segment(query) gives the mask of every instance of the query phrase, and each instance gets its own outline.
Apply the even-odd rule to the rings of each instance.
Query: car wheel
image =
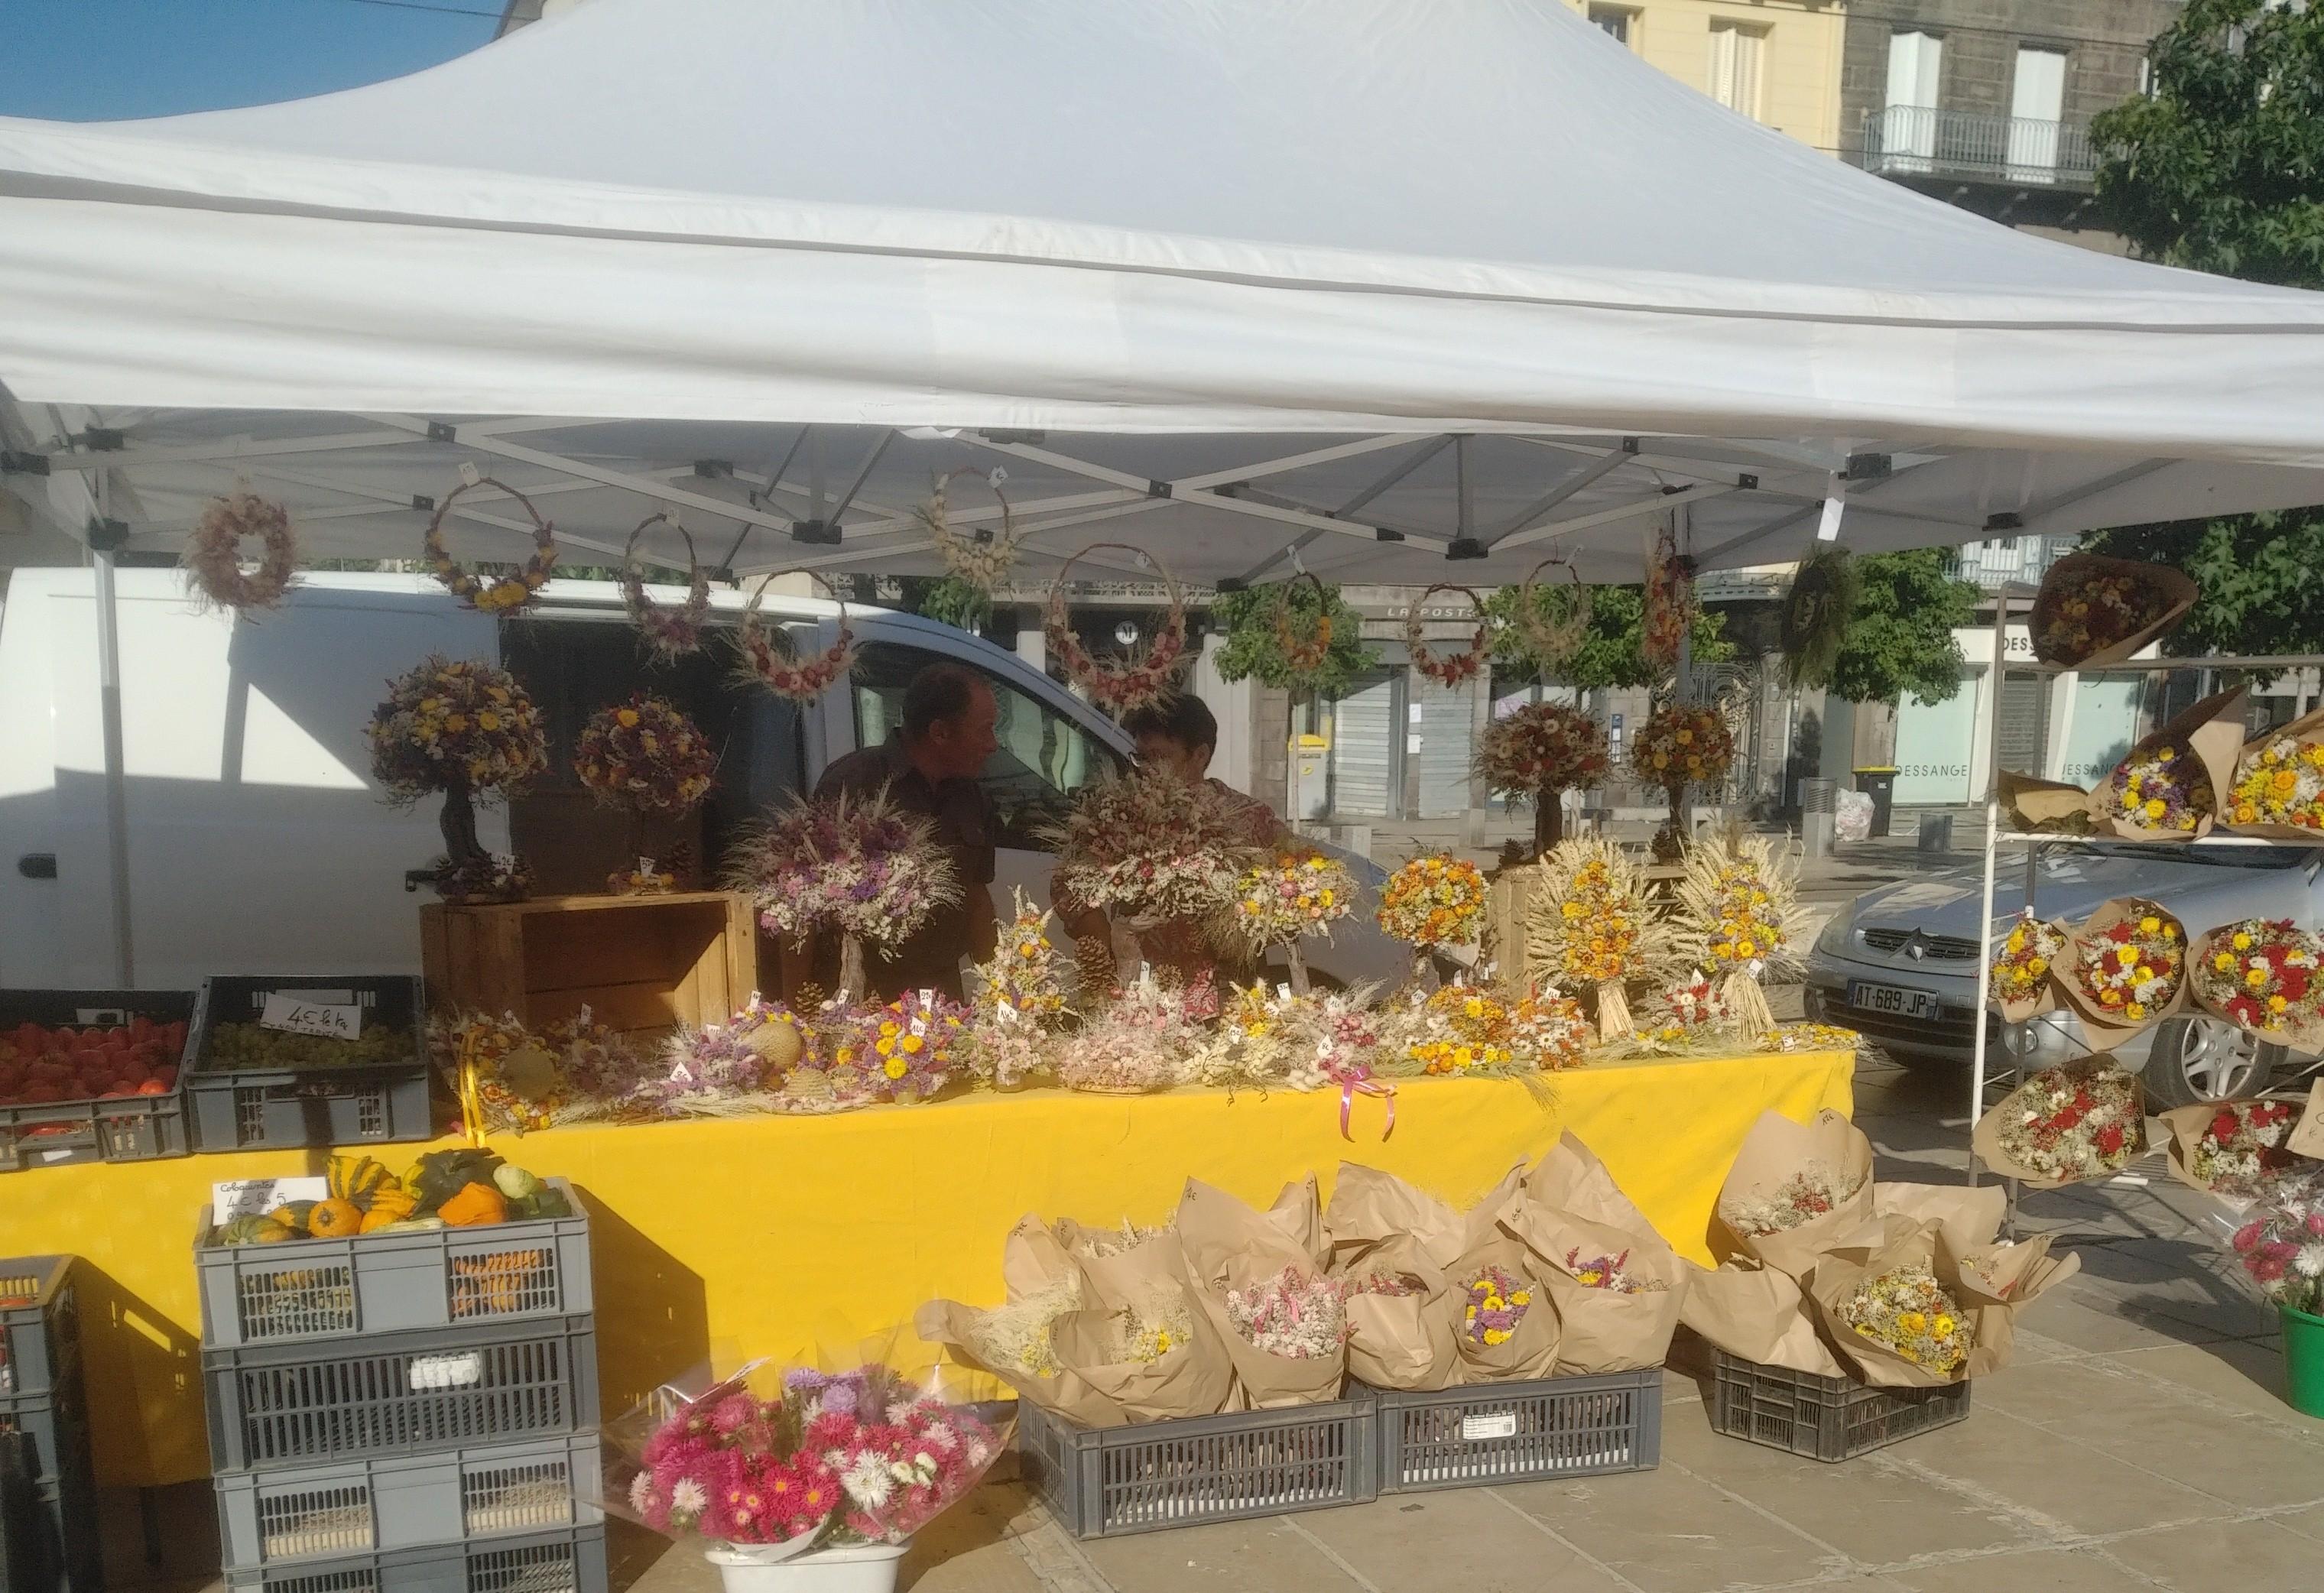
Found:
[[[2157,1027],[2141,1081],[2150,1107],[2163,1110],[2257,1093],[2267,1086],[2282,1056],[2282,1047],[2264,1045],[2247,1031],[2209,1016],[2192,1016],[2168,1019]]]

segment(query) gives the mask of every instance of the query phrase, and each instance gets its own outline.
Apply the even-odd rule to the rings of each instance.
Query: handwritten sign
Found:
[[[323,1200],[328,1193],[326,1177],[305,1175],[213,1182],[213,1224],[221,1226],[236,1217],[263,1214],[292,1201]]]
[[[312,999],[305,991],[272,991],[266,995],[259,1021],[262,1027],[304,1035],[351,1041],[358,1036],[361,1027],[360,1008],[353,1004],[327,1003]]]

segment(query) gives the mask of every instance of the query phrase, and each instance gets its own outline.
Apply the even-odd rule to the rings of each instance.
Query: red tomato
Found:
[[[149,1079],[136,1088],[135,1093],[141,1096],[158,1096],[169,1093],[171,1086],[157,1079]]]
[[[163,1065],[154,1069],[149,1082],[159,1084],[164,1092],[173,1088],[177,1080],[178,1069],[173,1065]]]

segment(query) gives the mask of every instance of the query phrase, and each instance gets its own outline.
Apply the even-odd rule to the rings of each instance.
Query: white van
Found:
[[[189,988],[206,974],[418,972],[417,880],[441,851],[435,799],[399,811],[372,778],[364,728],[387,681],[431,652],[497,660],[519,677],[544,712],[552,772],[514,802],[479,814],[484,844],[526,856],[541,893],[597,890],[632,843],[625,818],[597,806],[569,773],[572,739],[590,714],[644,686],[678,702],[725,749],[716,789],[684,834],[655,837],[658,851],[680,840],[713,863],[735,829],[805,788],[835,757],[888,737],[908,679],[939,658],[973,665],[992,683],[1001,704],[1000,750],[983,778],[1004,825],[995,902],[1006,913],[1012,882],[1046,903],[1050,864],[1038,832],[1071,790],[1129,760],[1119,727],[1014,655],[955,628],[883,610],[849,611],[860,649],[851,682],[803,710],[736,677],[722,639],[674,668],[649,661],[609,582],[553,581],[524,616],[503,622],[466,611],[425,576],[309,573],[279,612],[244,621],[198,606],[174,569],[123,569],[118,581],[134,977],[141,988]],[[115,983],[93,578],[88,569],[17,569],[0,612],[0,987],[105,987]],[[1364,916],[1310,959],[1321,973],[1349,983],[1395,977],[1405,960]],[[837,610],[829,601],[769,596],[764,606],[812,648],[831,636]],[[713,603],[731,619],[743,599],[721,591]],[[1366,859],[1347,860],[1370,885],[1382,876]]]

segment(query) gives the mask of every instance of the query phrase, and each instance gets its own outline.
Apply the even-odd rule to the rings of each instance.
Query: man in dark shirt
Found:
[[[989,886],[994,877],[995,823],[978,777],[997,750],[997,700],[989,684],[966,666],[943,662],[924,668],[911,680],[903,696],[901,730],[883,745],[858,750],[830,764],[815,787],[818,801],[842,795],[866,799],[885,787],[897,808],[933,820],[936,840],[952,857],[961,891],[961,903],[934,910],[921,930],[890,957],[867,947],[866,975],[882,999],[926,987],[959,999],[963,995],[962,958],[989,956],[996,942],[998,924]],[[837,965],[836,946],[825,948],[816,960],[817,979],[826,990],[833,989]]]

